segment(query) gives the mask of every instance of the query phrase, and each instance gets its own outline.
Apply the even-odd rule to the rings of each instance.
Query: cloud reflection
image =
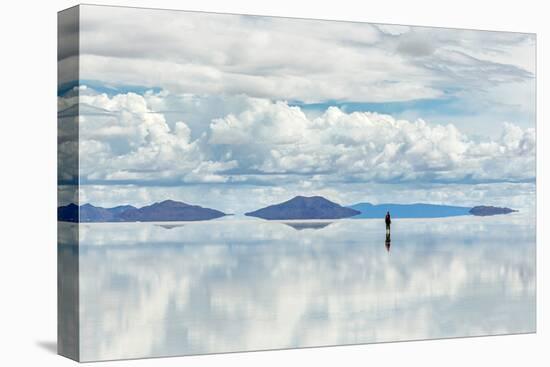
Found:
[[[381,220],[343,220],[315,230],[297,231],[283,223],[254,220],[238,220],[199,222],[168,230],[153,224],[95,224],[82,226],[80,254],[81,348],[83,360],[129,358],[404,340],[526,332],[535,331],[535,246],[533,225],[520,218],[469,218],[429,220],[401,220],[392,227],[391,253],[381,245],[386,239]]]

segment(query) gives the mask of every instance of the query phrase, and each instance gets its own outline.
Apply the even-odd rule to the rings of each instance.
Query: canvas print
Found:
[[[526,333],[536,332],[535,151],[535,34],[150,9],[82,5],[59,13],[58,153],[58,191],[59,353],[79,361],[91,361]]]

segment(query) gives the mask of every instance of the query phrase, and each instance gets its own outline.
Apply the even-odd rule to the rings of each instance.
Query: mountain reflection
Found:
[[[185,225],[183,224],[154,224],[157,226],[166,229],[172,229],[182,227]]]
[[[275,222],[242,220],[194,223],[168,231],[153,224],[139,223],[99,224],[80,226],[80,275],[81,355],[84,360],[146,357],[281,348],[527,332],[535,331],[535,254],[534,227],[527,221],[508,222],[489,218],[482,221],[445,219],[401,221],[392,226],[392,236],[400,243],[399,251],[388,257],[378,244],[384,240],[379,220],[336,221],[323,231],[298,231]],[[387,250],[391,239],[385,240]]]
[[[320,229],[325,228],[331,224],[333,222],[281,222],[286,225],[291,227],[297,230],[312,229]]]

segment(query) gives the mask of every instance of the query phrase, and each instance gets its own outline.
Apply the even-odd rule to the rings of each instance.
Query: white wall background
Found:
[[[0,159],[0,273],[0,366],[71,365],[71,361],[55,355],[56,322],[56,12],[78,2],[62,0],[35,2],[3,2],[0,14]],[[278,351],[101,363],[106,366],[146,366],[157,365],[218,366],[340,365],[353,366],[378,365],[466,366],[543,366],[549,363],[550,327],[544,308],[549,311],[547,272],[544,265],[550,264],[547,251],[548,235],[544,230],[548,200],[542,188],[548,185],[548,168],[543,167],[546,154],[544,144],[548,139],[548,129],[544,125],[544,88],[549,86],[544,61],[550,60],[547,44],[550,34],[544,2],[527,0],[511,2],[483,2],[479,0],[443,1],[415,0],[388,0],[373,2],[346,0],[321,3],[312,1],[284,0],[255,1],[251,0],[171,0],[120,0],[104,1],[98,0],[93,3],[284,16],[483,29],[534,32],[538,34],[538,271],[538,333],[531,335],[493,337]]]

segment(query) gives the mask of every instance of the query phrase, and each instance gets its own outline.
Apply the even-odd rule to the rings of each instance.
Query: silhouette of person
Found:
[[[388,232],[386,235],[386,237],[385,246],[388,252],[390,251],[391,241],[390,233]]]
[[[387,234],[390,233],[391,217],[389,211],[388,211],[385,217],[386,231]]]

